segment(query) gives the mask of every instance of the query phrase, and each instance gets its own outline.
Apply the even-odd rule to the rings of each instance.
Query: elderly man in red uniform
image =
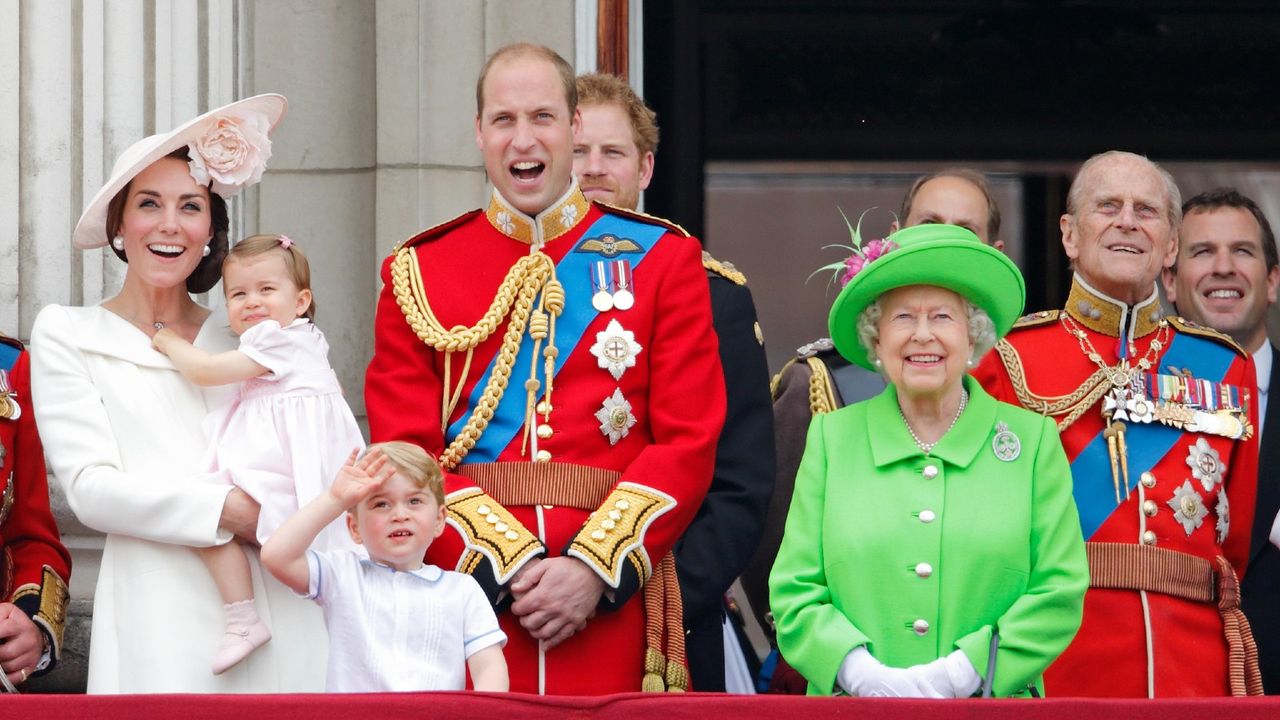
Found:
[[[70,555],[60,540],[50,507],[44,456],[30,405],[29,358],[19,342],[0,334],[0,672],[2,689],[19,688],[30,677],[50,670],[60,655],[68,598],[67,583],[70,571]]]
[[[1073,471],[1074,493],[1088,550],[1091,577],[1082,626],[1073,643],[1045,675],[1045,692],[1056,696],[1157,697],[1261,693],[1249,627],[1238,607],[1238,576],[1243,574],[1248,555],[1257,470],[1256,385],[1251,357],[1226,336],[1175,317],[1163,316],[1154,282],[1176,258],[1181,199],[1172,177],[1144,157],[1114,150],[1088,159],[1069,190],[1067,213],[1061,217],[1062,242],[1076,272],[1065,308],[1027,315],[974,372],[993,396],[1056,417]]]
[[[572,177],[574,132],[580,127],[573,70],[548,48],[523,44],[502,48],[488,60],[477,86],[476,136],[493,189],[489,204],[403,242],[386,261],[375,329],[375,354],[367,373],[366,398],[373,441],[408,440],[437,454],[445,470],[450,531],[430,547],[428,562],[475,575],[500,609],[513,691],[555,694],[590,694],[686,687],[679,594],[669,550],[696,512],[710,480],[726,400],[698,242],[672,224],[586,201]]]

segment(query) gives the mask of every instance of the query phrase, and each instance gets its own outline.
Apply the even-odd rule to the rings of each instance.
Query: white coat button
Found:
[[[931,464],[924,467],[922,473],[923,477],[930,480],[936,478],[939,472],[938,468],[934,465]]]
[[[923,523],[927,524],[933,522],[936,518],[936,514],[931,510],[922,510],[919,514],[919,520]]]
[[[917,635],[922,636],[926,634],[929,629],[929,623],[923,619],[917,619],[912,625],[912,629]]]
[[[921,562],[915,566],[915,572],[919,578],[927,578],[931,576],[933,568],[927,563]]]

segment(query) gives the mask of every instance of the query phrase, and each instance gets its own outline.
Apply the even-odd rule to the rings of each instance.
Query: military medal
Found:
[[[21,407],[17,401],[17,395],[12,389],[9,383],[7,370],[0,370],[0,418],[17,421],[21,416]]]
[[[613,294],[613,304],[619,310],[625,311],[634,306],[633,281],[631,264],[629,260],[614,260],[612,264],[612,272],[616,289]]]
[[[1219,453],[1203,438],[1197,438],[1196,442],[1189,447],[1189,453],[1185,463],[1191,468],[1194,479],[1199,481],[1206,492],[1211,492],[1217,484],[1222,483],[1226,470],[1226,466],[1221,460]]]
[[[627,368],[634,367],[636,363],[636,357],[642,350],[642,346],[635,341],[633,332],[624,329],[617,319],[611,319],[605,330],[596,334],[596,341],[589,350],[597,359],[599,368],[608,370],[615,380],[619,380]]]
[[[1175,490],[1173,497],[1166,502],[1173,510],[1176,518],[1181,524],[1185,532],[1188,536],[1201,525],[1208,512],[1200,495],[1194,488],[1188,479],[1183,485]]]
[[[1010,430],[1005,422],[1001,421],[997,423],[995,436],[992,441],[992,450],[996,457],[1003,462],[1011,462],[1020,456],[1020,439]]]
[[[595,411],[595,416],[600,422],[600,431],[609,439],[610,445],[616,445],[620,440],[628,435],[630,429],[636,424],[637,420],[632,411],[632,406],[623,396],[620,389],[615,389],[614,393],[603,401],[601,409]]]
[[[592,264],[590,268],[593,292],[591,301],[593,308],[600,312],[606,312],[614,308],[614,298],[610,291],[612,284],[611,270],[605,261],[599,261]]]

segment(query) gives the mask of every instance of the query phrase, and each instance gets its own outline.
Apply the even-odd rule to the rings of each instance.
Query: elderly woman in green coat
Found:
[[[880,396],[813,418],[778,557],[769,582],[781,655],[807,679],[809,694],[845,693],[858,696],[969,697],[985,687],[998,696],[1028,694],[1078,629],[1089,574],[1067,460],[1053,421],[992,398],[965,373],[1013,324],[1025,300],[1024,280],[1012,262],[965,229],[944,224],[910,227],[858,250],[828,320],[836,350],[853,363],[882,372],[890,383]]]

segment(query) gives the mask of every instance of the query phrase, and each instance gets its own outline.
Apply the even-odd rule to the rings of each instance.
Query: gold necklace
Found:
[[[1168,322],[1163,318],[1158,322],[1157,337],[1152,340],[1144,356],[1138,360],[1135,366],[1130,366],[1128,359],[1120,359],[1115,366],[1108,366],[1078,323],[1064,311],[1060,316],[1060,320],[1065,330],[1077,339],[1083,353],[1102,371],[1113,388],[1121,388],[1131,385],[1135,376],[1150,369],[1164,346],[1168,336]]]
[[[956,413],[951,422],[938,439],[930,443],[923,442],[917,435],[900,407],[899,406],[900,415],[909,433],[918,447],[924,453],[928,455],[937,444],[957,423],[967,404],[968,396],[967,390],[962,388],[962,393]]]

